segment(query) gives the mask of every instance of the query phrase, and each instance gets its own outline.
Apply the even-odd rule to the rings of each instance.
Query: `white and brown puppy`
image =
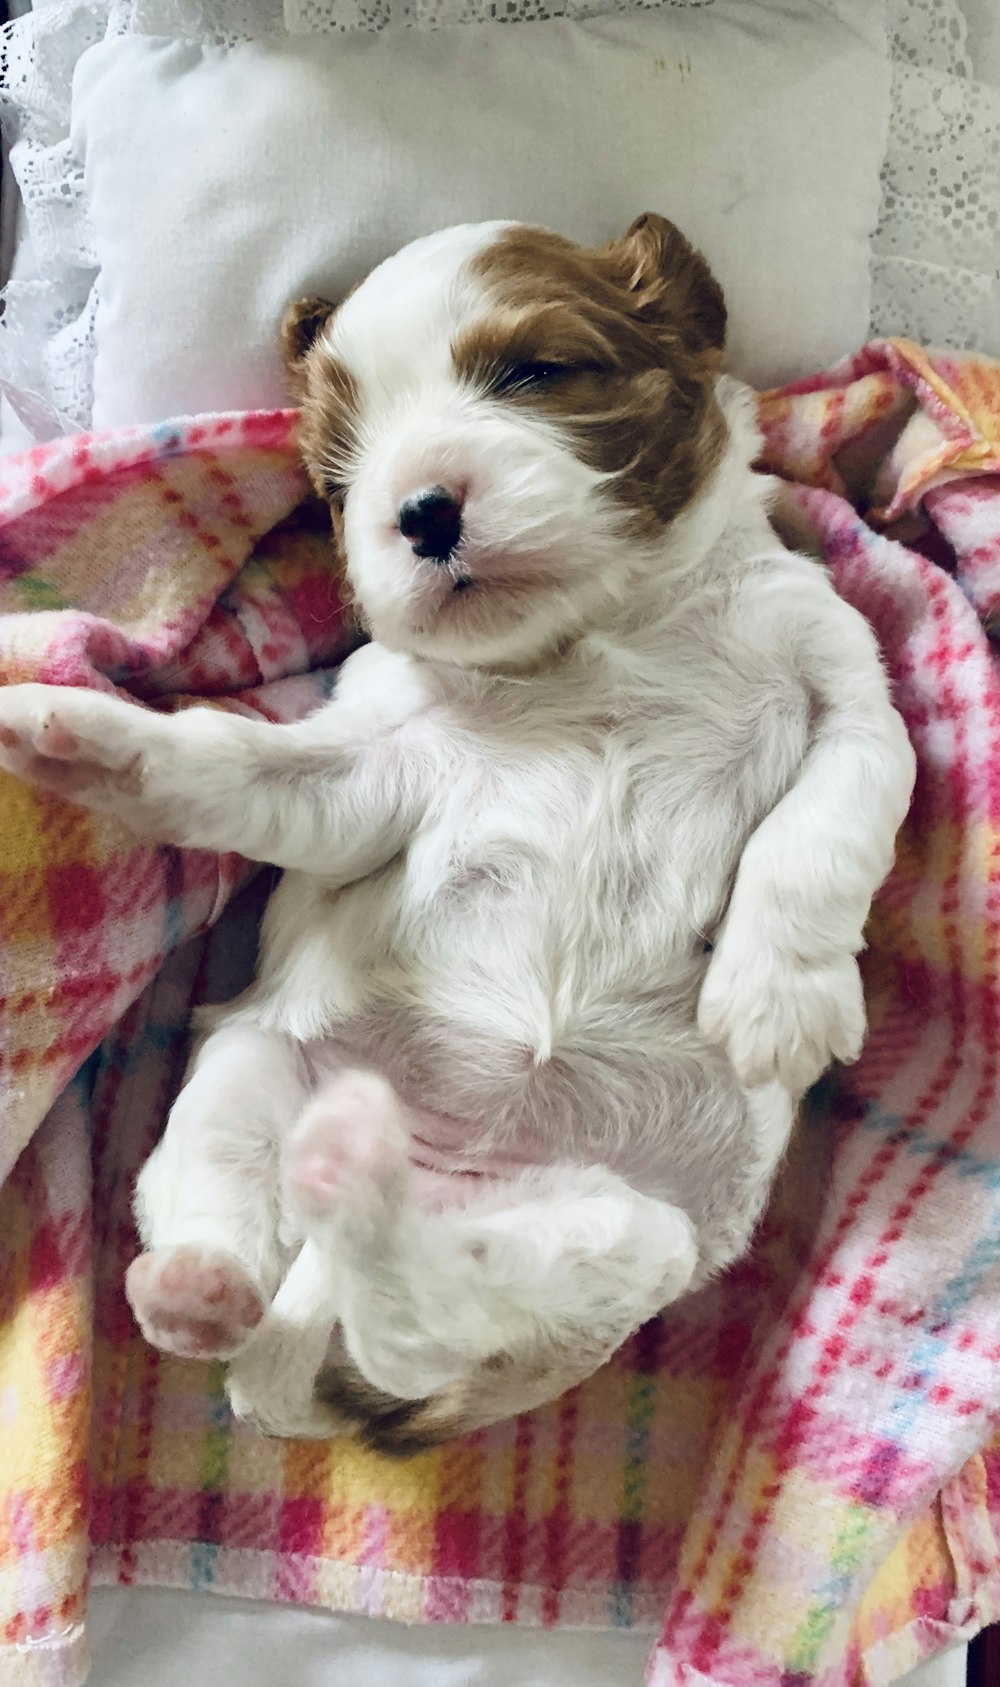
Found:
[[[730,1262],[748,1244],[804,1091],[833,1058],[855,1058],[866,1026],[856,957],[871,899],[888,870],[915,771],[868,626],[835,595],[821,567],[782,548],[767,521],[771,484],[750,470],[757,445],[751,396],[718,373],[726,313],[706,264],[671,225],[650,215],[599,251],[520,225],[463,226],[416,243],[382,266],[335,311],[314,303],[292,311],[285,332],[303,409],[302,448],[314,482],[328,500],[369,643],[344,665],[333,701],[300,725],[279,727],[198,709],[167,718],[103,695],[24,685],[0,694],[0,747],[4,766],[162,840],[243,854],[287,870],[268,907],[256,984],[213,1019],[137,1193],[145,1252],[129,1270],[128,1294],[149,1340],[178,1354],[229,1357],[235,1407],[273,1433],[329,1434],[356,1415],[380,1443],[404,1445],[474,1427],[548,1399],[598,1366],[638,1324]]]

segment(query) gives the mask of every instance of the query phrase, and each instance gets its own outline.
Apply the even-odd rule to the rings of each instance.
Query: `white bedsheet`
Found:
[[[229,1682],[244,1687],[641,1687],[651,1639],[644,1635],[477,1627],[405,1627],[388,1621],[170,1591],[112,1588],[94,1590],[89,1621],[94,1663],[89,1687],[228,1687]],[[911,1675],[901,1687],[965,1687],[965,1647],[951,1651]]]
[[[652,1638],[648,1635],[480,1627],[406,1626],[383,1620],[180,1592],[112,1588],[93,1591],[89,1621],[94,1662],[89,1687],[202,1687],[236,1683],[241,1687],[474,1687],[641,1687]]]

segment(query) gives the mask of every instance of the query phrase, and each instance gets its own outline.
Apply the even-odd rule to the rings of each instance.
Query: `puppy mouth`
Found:
[[[447,620],[454,615],[464,622],[470,612],[464,607],[481,596],[475,589],[479,583],[470,571],[468,560],[458,550],[429,574],[420,574],[413,629],[422,634],[430,632],[439,616]]]
[[[507,555],[492,550],[480,552],[473,558],[458,551],[435,571],[436,577],[424,577],[421,600],[410,628],[420,636],[431,635],[436,627],[451,624],[456,632],[488,631],[496,622],[505,625],[522,610],[527,599],[536,600],[539,590],[539,582],[524,572],[494,572],[494,564],[510,564]]]
[[[467,551],[464,546],[458,548],[439,572],[448,578],[438,582],[439,603],[442,607],[461,596],[467,604],[472,599],[486,603],[507,601],[510,606],[529,597],[534,600],[542,593],[553,588],[557,582],[545,579],[544,572],[539,571],[537,559],[521,557],[515,549],[508,551],[498,547],[471,547]]]
[[[470,591],[476,583],[470,568],[470,561],[465,544],[460,542],[441,568],[441,573],[447,577],[446,590],[443,595],[444,601]]]
[[[414,631],[429,632],[439,615],[448,620],[454,615],[462,625],[480,624],[484,615],[506,621],[558,588],[558,582],[540,576],[537,558],[520,556],[517,550],[473,543],[459,545],[447,560],[430,571],[420,570]]]

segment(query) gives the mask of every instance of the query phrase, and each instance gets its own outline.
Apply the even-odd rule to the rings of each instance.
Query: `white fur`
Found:
[[[466,261],[496,230],[456,230],[403,252],[349,299],[329,332],[360,386],[363,417],[342,473],[349,568],[376,640],[344,664],[333,701],[304,723],[282,728],[197,708],[167,719],[96,693],[18,686],[0,695],[3,764],[176,844],[240,852],[287,869],[267,911],[257,983],[216,1018],[138,1187],[141,1230],[155,1260],[185,1245],[233,1259],[272,1308],[231,1371],[237,1408],[275,1432],[334,1433],[339,1420],[312,1395],[335,1323],[354,1364],[378,1388],[410,1400],[463,1384],[497,1353],[535,1364],[535,1380],[474,1409],[479,1421],[544,1397],[600,1362],[645,1318],[723,1266],[745,1248],[786,1143],[798,1098],[833,1058],[856,1058],[865,1028],[857,955],[871,898],[887,871],[912,787],[913,759],[869,630],[813,562],[782,549],[766,519],[770,485],[749,470],[757,444],[749,396],[720,379],[729,446],[706,488],[654,546],[624,540],[618,505],[557,430],[455,382],[447,349],[456,330],[484,308]],[[460,564],[419,563],[394,525],[399,500],[421,485],[461,481],[468,537]]]

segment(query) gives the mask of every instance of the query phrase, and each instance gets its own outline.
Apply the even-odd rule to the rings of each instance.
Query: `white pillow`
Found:
[[[258,41],[222,48],[136,36],[109,40],[83,54],[73,86],[73,146],[84,160],[91,229],[100,264],[93,421],[98,428],[211,409],[278,405],[285,395],[275,333],[285,301],[306,291],[336,297],[405,240],[451,222],[505,216],[542,223],[589,242],[619,234],[638,212],[654,208],[673,218],[705,251],[726,288],[731,314],[730,366],[761,385],[826,365],[864,340],[869,321],[869,238],[876,220],[888,111],[888,65],[881,7],[868,0],[786,0],[780,5],[718,0],[710,7],[536,23]]]

